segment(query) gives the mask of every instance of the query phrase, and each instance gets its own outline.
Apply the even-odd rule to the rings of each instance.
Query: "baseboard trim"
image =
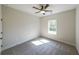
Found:
[[[68,45],[69,45],[76,48],[76,47],[77,46],[73,45],[60,41],[49,38],[48,37],[40,36],[40,37],[52,40],[58,42]]]
[[[6,50],[14,47],[24,43],[27,42],[28,42],[35,39],[39,37],[40,36],[36,37],[32,39],[25,41],[21,43],[19,43],[17,44],[7,48],[2,50],[1,52],[5,51]]]

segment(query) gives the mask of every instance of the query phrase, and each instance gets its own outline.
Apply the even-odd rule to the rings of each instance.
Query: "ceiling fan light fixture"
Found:
[[[42,14],[46,12],[44,11],[39,12],[42,13]]]

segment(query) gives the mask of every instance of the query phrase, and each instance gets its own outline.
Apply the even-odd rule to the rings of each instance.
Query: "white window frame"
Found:
[[[57,20],[55,19],[52,20],[48,20],[48,32],[49,34],[53,34],[56,35],[57,33]],[[50,22],[54,22],[52,21],[55,20],[56,22],[56,31],[50,31],[50,28],[49,30],[50,26]]]

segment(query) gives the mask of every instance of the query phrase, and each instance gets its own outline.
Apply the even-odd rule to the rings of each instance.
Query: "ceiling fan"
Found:
[[[44,16],[46,12],[52,12],[52,10],[47,10],[47,8],[51,5],[47,4],[39,4],[39,6],[40,8],[33,6],[33,8],[38,10],[40,11],[34,13],[42,13]]]

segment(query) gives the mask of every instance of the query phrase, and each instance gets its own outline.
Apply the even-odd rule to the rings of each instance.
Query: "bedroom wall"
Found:
[[[24,12],[19,11],[5,6],[2,6],[2,10],[3,24],[3,40],[2,45],[3,43],[3,48],[1,49],[5,50],[6,49],[14,46],[20,44],[29,40],[31,40],[39,36],[39,31],[40,33],[39,27],[40,29],[40,23],[39,18]]]
[[[55,40],[63,42],[71,45],[75,46],[75,39],[76,41],[75,36],[75,17],[76,13],[75,15],[75,9],[74,9],[72,10],[71,10],[59,13],[49,16],[47,16],[40,18],[41,24],[41,36],[47,37],[52,39]],[[51,19],[56,19],[57,21],[57,35],[49,34],[48,31],[48,20],[53,20]]]
[[[76,47],[79,54],[79,4],[76,9]]]

